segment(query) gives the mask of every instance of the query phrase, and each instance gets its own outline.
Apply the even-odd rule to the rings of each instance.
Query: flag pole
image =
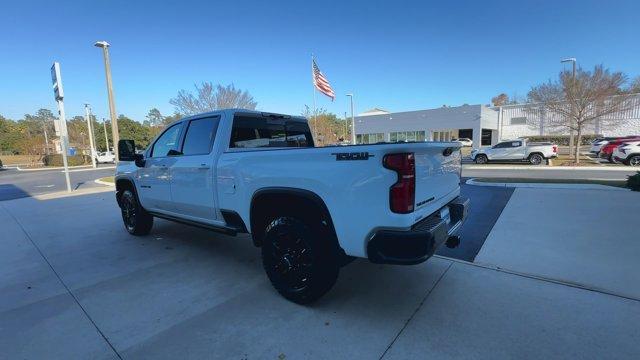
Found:
[[[313,100],[314,128],[314,133],[313,135],[314,139],[314,143],[316,143],[317,139],[317,120],[316,99],[316,93],[315,80],[315,76],[313,64],[314,62],[314,57],[312,53],[312,78],[313,96]]]

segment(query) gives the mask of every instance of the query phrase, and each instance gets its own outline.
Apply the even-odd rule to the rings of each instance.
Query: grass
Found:
[[[114,183],[114,176],[108,176],[106,177],[100,178],[99,180],[104,182],[113,183]]]
[[[475,181],[479,182],[492,183],[552,183],[559,184],[557,183],[566,184],[597,184],[617,187],[626,188],[626,180],[606,180],[600,179],[596,180],[580,179],[552,179],[530,178],[475,178]]]
[[[585,155],[580,155],[580,164],[574,164],[575,159],[571,156],[567,154],[560,154],[555,158],[550,160],[550,166],[590,166],[599,165],[600,163],[596,160],[592,158]]]

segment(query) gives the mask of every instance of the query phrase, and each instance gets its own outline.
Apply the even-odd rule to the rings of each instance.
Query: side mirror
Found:
[[[119,140],[118,145],[118,152],[120,161],[134,161],[137,167],[143,167],[145,164],[144,159],[142,154],[137,154],[135,150],[135,142],[132,140]]]

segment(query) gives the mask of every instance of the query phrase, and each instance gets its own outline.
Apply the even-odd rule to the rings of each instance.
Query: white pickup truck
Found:
[[[457,246],[459,239],[456,234],[466,217],[469,201],[460,197],[460,144],[424,142],[325,147],[316,148],[306,119],[278,114],[233,109],[207,113],[183,119],[167,127],[142,154],[136,154],[133,140],[119,141],[119,161],[116,171],[116,196],[126,230],[133,235],[148,235],[156,217],[202,227],[227,234],[250,233],[255,245],[261,247],[264,268],[273,286],[286,298],[297,303],[309,303],[326,293],[335,283],[340,268],[355,257],[366,258],[375,263],[402,264],[418,264],[431,257],[440,245]]]
[[[526,139],[516,139],[518,140],[503,141],[491,147],[476,149],[471,152],[471,159],[478,164],[485,164],[490,161],[509,162],[528,162],[534,165],[539,165],[546,159],[554,158],[558,156],[558,146],[550,143],[528,143]]]

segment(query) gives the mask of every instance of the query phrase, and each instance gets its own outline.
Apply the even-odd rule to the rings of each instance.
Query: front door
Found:
[[[215,190],[214,186],[215,170],[212,152],[219,121],[219,116],[191,120],[185,126],[186,131],[182,147],[181,154],[175,157],[176,162],[171,169],[171,195],[177,213],[197,221],[207,221],[216,220],[217,214],[215,203]]]
[[[143,207],[148,210],[155,211],[159,210],[164,211],[173,212],[174,210],[171,199],[170,184],[171,174],[170,169],[176,163],[176,158],[168,156],[169,150],[177,150],[179,143],[180,135],[182,127],[182,123],[178,123],[165,130],[163,134],[155,141],[145,161],[145,166],[138,170],[140,189],[140,200]]]

